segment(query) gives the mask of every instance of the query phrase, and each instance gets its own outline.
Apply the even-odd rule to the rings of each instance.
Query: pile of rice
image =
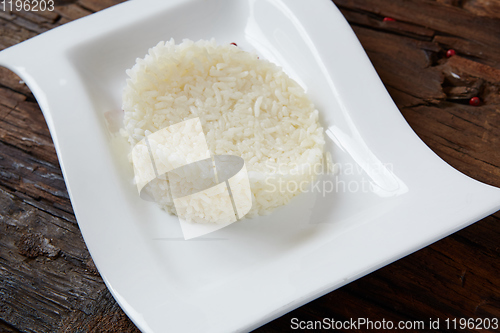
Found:
[[[211,155],[235,155],[243,158],[248,172],[252,194],[252,208],[249,215],[265,214],[277,207],[286,204],[315,178],[315,165],[321,165],[324,142],[323,130],[318,121],[318,112],[301,87],[284,73],[281,68],[233,45],[217,45],[214,40],[209,41],[201,40],[197,42],[186,40],[177,45],[172,39],[168,42],[161,42],[151,49],[144,59],[138,59],[133,68],[127,71],[129,78],[123,95],[124,123],[124,133],[133,147],[146,136],[161,129],[195,117],[200,118]],[[162,201],[161,206],[175,214],[172,204]]]

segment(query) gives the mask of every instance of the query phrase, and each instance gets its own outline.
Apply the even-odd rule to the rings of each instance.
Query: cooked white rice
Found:
[[[167,42],[161,42],[151,49],[144,59],[138,59],[133,68],[127,71],[129,77],[123,98],[125,132],[131,145],[135,145],[146,136],[161,129],[195,117],[200,117],[211,155],[236,155],[244,158],[250,181],[253,205],[249,215],[265,214],[277,207],[288,203],[290,199],[305,189],[315,176],[316,165],[321,165],[324,142],[323,130],[318,121],[318,112],[301,87],[284,73],[281,68],[233,45],[217,45],[214,40],[193,42],[188,39],[177,45],[171,40]],[[174,212],[172,204],[160,200],[162,206],[170,212]]]

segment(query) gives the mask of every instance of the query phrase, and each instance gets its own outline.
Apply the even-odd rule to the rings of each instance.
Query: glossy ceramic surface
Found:
[[[53,137],[77,219],[87,245],[100,272],[117,301],[143,332],[220,332],[249,331],[309,301],[419,249],[500,209],[500,190],[480,183],[459,173],[441,160],[414,134],[390,98],[351,29],[336,7],[329,0],[174,0],[166,1],[142,0],[128,2],[68,24],[1,52],[0,63],[19,74],[32,90],[43,111]],[[128,147],[117,135],[116,115],[120,114],[121,94],[126,78],[125,71],[152,46],[172,37],[178,41],[216,38],[218,43],[233,42],[278,64],[307,90],[319,110],[326,131],[327,147],[339,169],[338,175],[322,175],[317,186],[268,216],[244,220],[196,240],[184,241],[177,220],[157,208],[154,203],[140,200],[132,183],[133,171],[127,160]]]

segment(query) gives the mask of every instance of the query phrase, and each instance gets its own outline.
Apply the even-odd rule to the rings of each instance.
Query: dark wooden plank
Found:
[[[6,48],[21,42],[37,35],[37,33],[32,32],[25,28],[14,23],[16,16],[12,15],[7,18],[0,18],[0,49]]]
[[[84,8],[95,12],[107,8],[125,1],[123,0],[78,0],[77,2],[80,6]]]
[[[92,13],[91,11],[87,10],[76,4],[69,4],[67,5],[56,6],[55,9],[55,13],[59,14],[60,15],[64,18],[71,21],[88,15]]]
[[[77,225],[72,222],[54,216],[23,202],[8,192],[0,190],[0,273],[2,277],[2,284],[0,288],[0,315],[4,321],[21,331],[46,332],[54,332],[58,330],[62,332],[138,332],[135,327],[120,309],[107,290],[99,275],[85,246]]]
[[[98,307],[91,305],[77,311],[75,311],[63,322],[57,333],[93,332],[97,333],[104,332],[123,332],[138,333],[140,332],[120,308],[107,289],[104,289],[96,295],[95,303],[100,305]]]
[[[19,331],[7,323],[1,320],[0,321],[0,332],[5,333],[18,333],[21,331]]]
[[[417,0],[398,1],[384,0],[335,0],[334,2],[342,8],[364,12],[381,17],[390,17],[400,21],[424,27],[435,31],[435,36],[444,35],[459,37],[464,40],[473,41],[467,48],[460,51],[473,56],[479,59],[487,60],[492,64],[496,64],[500,63],[500,55],[493,52],[483,53],[487,49],[498,49],[500,46],[500,35],[498,32],[500,28],[500,20],[484,16],[479,19],[478,16],[462,8],[454,6],[447,6],[438,2]],[[480,49],[474,46],[483,45]]]
[[[0,67],[0,87],[3,87],[2,91],[3,93],[0,99],[0,104],[4,104],[4,100],[8,97],[6,90],[10,90],[14,93],[17,93],[29,97],[29,99],[33,101],[35,100],[30,90],[23,82],[18,76],[11,71],[3,67]]]
[[[465,1],[458,1],[458,5],[470,12],[479,16],[485,16],[493,18],[500,18],[500,4],[498,1],[484,0],[467,0]]]
[[[415,38],[425,40],[431,40],[435,33],[435,31],[418,25],[397,21],[384,21],[382,17],[375,15],[369,15],[356,11],[350,10],[344,7],[340,7],[341,12],[350,24],[368,27],[375,30],[382,30]]]
[[[433,43],[412,39],[408,37],[364,28],[355,26],[353,27],[356,34],[379,74],[385,85],[394,88],[409,95],[416,97],[424,102],[435,102],[446,98],[441,88],[442,76],[440,71],[432,66],[434,62],[433,54],[437,54],[440,50],[439,46]]]
[[[73,302],[84,300],[102,287],[102,283],[97,275],[87,272],[86,263],[91,257],[82,245],[83,241],[76,225],[41,211],[25,203],[5,191],[0,191],[1,234],[0,257],[3,284],[0,290],[3,305],[2,318],[20,330],[53,331],[58,327],[61,315],[68,314],[74,306]],[[36,311],[31,310],[36,306]]]
[[[21,17],[34,23],[38,25],[44,26],[46,24],[52,24],[56,21],[59,16],[56,12],[45,10],[47,11],[36,11],[38,12],[27,11],[21,10],[23,11],[17,11],[15,15]]]
[[[495,186],[500,186],[500,157],[498,151],[500,136],[500,114],[492,107],[484,106],[479,110],[470,106],[450,103],[447,108],[423,107],[408,108],[402,109],[403,114],[426,144],[433,148],[436,153],[455,168],[476,179]]]

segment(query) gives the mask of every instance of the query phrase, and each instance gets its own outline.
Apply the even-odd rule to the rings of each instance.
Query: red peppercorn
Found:
[[[389,17],[384,17],[383,20],[385,22],[390,21],[394,22],[392,21],[397,21],[393,18]]]
[[[237,44],[233,42],[234,43],[229,43],[232,45],[237,46]]]
[[[448,51],[447,49],[446,56],[447,58],[448,56],[448,58],[455,55],[456,53],[457,52],[453,49],[449,49]]]
[[[480,105],[481,101],[479,97],[473,97],[469,100],[469,104],[472,106],[476,106]]]

